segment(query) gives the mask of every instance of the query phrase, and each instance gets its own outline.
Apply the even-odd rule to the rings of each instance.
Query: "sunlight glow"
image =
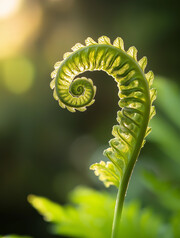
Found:
[[[23,0],[0,0],[0,19],[2,19],[7,18],[16,13],[19,9],[21,5],[22,1]]]
[[[39,3],[32,0],[31,7],[28,7],[28,4],[24,4],[20,11],[15,15],[5,20],[0,20],[0,59],[10,58],[17,54],[17,53],[22,51],[27,44],[29,45],[36,39],[39,34],[39,29],[41,25],[42,19],[42,10]],[[0,0],[0,4],[2,4],[1,1],[3,0]],[[5,1],[9,3],[9,0]],[[12,1],[16,1],[18,0],[14,0]]]

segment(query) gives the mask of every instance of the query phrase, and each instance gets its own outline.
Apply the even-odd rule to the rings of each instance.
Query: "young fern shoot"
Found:
[[[148,126],[149,121],[155,114],[155,109],[152,104],[156,97],[156,90],[152,86],[154,76],[152,70],[146,74],[144,73],[148,58],[144,57],[137,62],[137,49],[134,47],[130,47],[127,52],[124,49],[124,45],[123,41],[119,36],[111,45],[109,37],[103,36],[98,39],[98,43],[89,37],[85,41],[85,46],[79,43],[72,47],[73,52],[64,53],[64,60],[56,63],[55,68],[51,75],[52,79],[50,86],[54,91],[54,97],[62,108],[67,108],[70,112],[81,111],[85,111],[87,107],[94,103],[94,97],[96,92],[96,88],[93,84],[92,80],[84,77],[79,78],[78,74],[88,71],[99,70],[103,70],[113,77],[117,83],[119,91],[118,95],[120,99],[119,103],[120,109],[117,113],[117,120],[119,124],[114,126],[112,132],[114,138],[109,141],[110,147],[104,151],[104,155],[108,157],[110,161],[106,162],[102,161],[94,164],[90,167],[104,184],[107,187],[114,184],[118,189],[118,193],[116,203],[112,232],[112,238],[118,237],[118,232],[123,204],[127,188],[132,171],[141,149],[145,142],[144,138],[149,134],[151,130]]]

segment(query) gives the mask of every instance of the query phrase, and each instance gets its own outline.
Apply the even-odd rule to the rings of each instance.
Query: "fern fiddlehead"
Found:
[[[88,37],[85,42],[85,46],[79,43],[72,47],[73,52],[64,53],[64,60],[56,63],[55,68],[51,75],[52,79],[50,86],[54,91],[54,97],[62,108],[67,108],[70,112],[81,111],[85,111],[87,107],[94,103],[94,97],[96,92],[96,88],[93,84],[92,80],[84,77],[80,78],[76,76],[86,71],[101,70],[106,72],[114,78],[117,83],[119,90],[118,96],[120,97],[119,105],[121,109],[117,113],[117,120],[119,124],[114,126],[112,132],[114,138],[109,141],[110,147],[103,152],[108,157],[110,161],[106,163],[103,161],[93,164],[91,168],[99,178],[104,182],[105,186],[115,185],[119,188],[117,198],[113,226],[112,238],[117,237],[120,217],[125,195],[130,177],[134,166],[140,151],[145,141],[144,139],[151,130],[148,126],[149,120],[155,115],[155,110],[152,104],[156,96],[156,90],[152,88],[153,79],[154,77],[151,70],[146,74],[144,73],[148,58],[144,57],[137,62],[137,51],[135,47],[130,47],[127,53],[124,49],[124,45],[123,41],[119,36],[111,45],[109,37],[103,36],[98,39],[98,43]]]

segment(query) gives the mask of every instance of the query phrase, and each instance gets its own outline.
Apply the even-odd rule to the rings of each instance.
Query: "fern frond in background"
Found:
[[[90,238],[94,237],[101,238],[109,238],[111,234],[111,230],[113,217],[113,210],[115,203],[115,198],[105,192],[99,192],[89,188],[81,187],[77,187],[70,195],[70,205],[61,206],[45,198],[33,195],[30,195],[28,200],[34,208],[38,210],[41,215],[43,215],[44,219],[52,224],[51,230],[54,234],[65,235],[72,237],[79,237]],[[124,206],[120,232],[118,238],[122,237],[125,238],[135,237],[142,238],[158,238],[161,236],[164,238],[173,236],[167,236],[171,231],[160,216],[156,215],[150,208],[146,208],[142,209],[139,203],[134,201]]]

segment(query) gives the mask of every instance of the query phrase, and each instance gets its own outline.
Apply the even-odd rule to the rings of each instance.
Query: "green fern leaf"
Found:
[[[29,203],[33,205],[39,212],[40,214],[44,215],[45,220],[48,221],[55,222],[59,222],[64,219],[66,219],[66,213],[65,215],[64,211],[58,204],[54,203],[53,203],[47,199],[43,197],[39,197],[34,195],[29,195],[28,198]]]
[[[51,231],[58,235],[64,235],[70,237],[79,237],[90,238],[94,237],[101,238],[110,238],[113,215],[113,210],[115,203],[115,198],[107,193],[96,191],[92,189],[83,187],[77,187],[70,195],[70,204],[62,206],[45,198],[32,195],[30,196],[29,200],[33,207],[43,216],[45,220],[53,224]],[[121,227],[120,233],[118,237],[129,238],[135,237],[142,238],[153,238],[166,237],[167,229],[166,231],[165,225],[160,217],[155,214],[150,208],[144,208],[143,210],[138,202],[132,202],[125,205],[123,212]],[[61,211],[58,216],[57,213],[58,211]]]
[[[99,176],[99,180],[103,181],[106,187],[109,187],[111,185],[115,185],[117,188],[119,185],[120,176],[119,172],[113,164],[114,163],[109,162],[105,163],[104,161],[100,161],[100,163],[96,163],[92,165],[91,166],[90,168],[92,171],[93,169],[96,176]]]

